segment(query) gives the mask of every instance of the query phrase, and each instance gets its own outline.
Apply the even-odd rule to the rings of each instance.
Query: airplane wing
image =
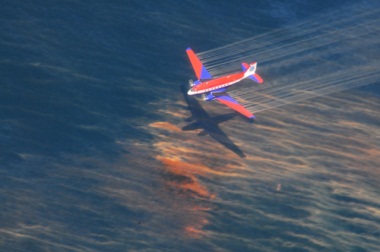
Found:
[[[214,98],[219,101],[221,103],[231,108],[245,116],[251,119],[256,117],[253,114],[231,97],[227,95],[221,95],[223,96],[218,96]]]
[[[198,80],[205,79],[211,79],[213,78],[211,74],[209,73],[200,60],[196,55],[191,48],[188,48],[186,51],[191,63]]]

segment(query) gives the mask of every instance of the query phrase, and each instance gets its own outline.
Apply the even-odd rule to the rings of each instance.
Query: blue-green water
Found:
[[[224,130],[246,154],[246,160],[234,155],[210,138],[197,136],[188,132],[164,131],[172,126],[180,128],[187,124],[185,118],[190,116],[179,87],[193,75],[184,51],[189,45],[196,51],[207,50],[304,21],[312,16],[338,9],[355,1],[292,1],[244,1],[240,3],[207,1],[167,1],[160,3],[153,1],[52,1],[5,1],[0,9],[0,112],[0,251],[312,251],[376,251],[380,234],[379,169],[379,140],[378,87],[372,86],[348,93],[334,98],[357,110],[337,109],[335,100],[317,101],[291,113],[282,118],[283,113],[263,113],[257,127],[237,117],[226,123]],[[363,9],[379,8],[375,1],[362,1]],[[271,144],[279,139],[274,129],[282,132],[280,146]],[[306,171],[293,171],[289,164],[305,167]],[[227,171],[227,164],[242,170]],[[178,152],[177,159],[173,157],[172,145]],[[206,108],[217,114],[211,104]],[[155,122],[169,123],[153,127]],[[334,127],[325,125],[331,119]],[[306,152],[313,145],[320,147]],[[264,153],[250,148],[254,145]]]

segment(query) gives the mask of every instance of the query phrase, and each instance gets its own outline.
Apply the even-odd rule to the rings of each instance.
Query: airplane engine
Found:
[[[206,95],[204,92],[202,95],[202,99],[205,101],[210,101],[216,98],[215,97],[211,92]]]

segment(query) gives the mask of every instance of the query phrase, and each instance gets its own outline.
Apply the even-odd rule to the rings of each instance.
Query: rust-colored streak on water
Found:
[[[262,215],[263,219],[280,221],[292,224],[294,220],[285,212],[279,212],[275,210],[289,203],[277,200],[295,198],[300,204],[313,205],[313,208],[303,208],[296,205],[292,206],[299,215],[298,221],[306,223],[310,219],[321,224],[328,231],[331,223],[323,221],[325,215],[332,216],[338,222],[340,217],[333,212],[337,205],[345,204],[344,199],[360,199],[360,205],[354,211],[364,215],[377,215],[380,209],[373,206],[379,203],[376,190],[372,186],[378,184],[380,155],[378,126],[380,121],[376,114],[378,110],[378,99],[372,98],[373,102],[368,102],[368,98],[361,98],[353,95],[346,94],[329,98],[321,98],[293,106],[289,106],[284,110],[280,109],[258,114],[258,119],[254,124],[248,123],[238,116],[218,126],[244,153],[246,158],[240,158],[209,136],[198,136],[196,131],[182,131],[181,128],[193,122],[183,120],[191,115],[183,104],[179,103],[162,111],[166,120],[150,124],[148,129],[156,137],[154,142],[155,158],[162,165],[163,183],[171,192],[175,191],[175,201],[185,203],[181,210],[187,219],[181,226],[182,232],[193,239],[225,234],[223,230],[216,232],[212,227],[221,221],[218,213],[214,211],[215,206],[222,207],[241,222],[245,219],[245,215],[233,210],[236,207],[247,208],[248,215],[251,211]],[[231,111],[214,103],[201,103],[210,116],[231,113]],[[292,237],[305,237],[313,243],[327,246],[326,240],[320,242],[309,236],[294,231]],[[349,220],[354,225],[361,225],[366,222],[363,218],[358,220]],[[275,200],[269,200],[265,195],[274,196]],[[256,203],[261,206],[255,210]],[[265,211],[260,210],[266,207]]]
[[[162,156],[158,156],[157,159],[161,161],[169,173],[186,178],[186,179],[182,181],[170,182],[170,184],[176,187],[184,190],[201,197],[210,198],[214,198],[215,194],[210,193],[206,187],[199,182],[197,175],[205,174],[203,170],[207,170],[208,168],[200,164],[190,164],[177,159],[170,158],[166,158]]]
[[[177,196],[177,201],[185,201],[189,200],[193,202],[186,211],[191,217],[189,222],[183,224],[183,229],[184,233],[193,238],[200,238],[208,234],[203,228],[209,224],[208,213],[213,209],[206,203],[217,198],[217,193],[205,185],[202,180],[206,178],[211,179],[219,177],[236,177],[243,176],[238,172],[245,169],[239,161],[230,161],[235,159],[235,155],[218,144],[198,136],[195,132],[184,132],[177,126],[168,122],[155,122],[148,125],[154,131],[157,138],[154,144],[155,149],[158,153],[155,158],[162,163],[164,171],[164,179],[166,187],[175,192]],[[174,110],[170,113],[165,113],[178,119],[179,115],[181,121],[186,117],[186,113]]]
[[[148,125],[153,128],[157,128],[164,129],[177,132],[178,132],[182,131],[176,126],[167,122],[155,122]]]

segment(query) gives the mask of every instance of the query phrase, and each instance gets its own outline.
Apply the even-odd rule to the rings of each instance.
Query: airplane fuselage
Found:
[[[199,83],[199,84],[192,86],[192,88],[188,91],[188,95],[194,95],[199,94],[206,93],[229,86],[236,83],[240,81],[246,77],[243,71],[239,73],[237,73],[231,74],[214,79]]]

